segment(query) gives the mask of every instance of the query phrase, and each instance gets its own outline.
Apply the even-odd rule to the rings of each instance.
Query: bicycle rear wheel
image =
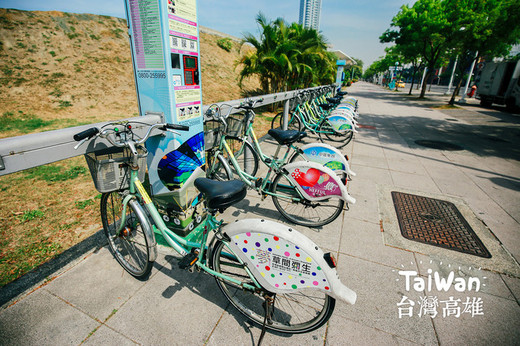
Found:
[[[321,142],[324,142],[324,137],[333,142],[335,147],[339,149],[347,145],[351,140],[353,136],[353,131],[348,131],[342,132],[335,130],[329,122],[326,120],[320,124],[318,131]]]
[[[290,130],[295,130],[300,131],[302,126],[299,119],[297,115],[293,113],[289,113],[288,118],[288,124],[287,129]],[[271,125],[271,129],[278,128],[283,128],[283,112],[281,112],[276,115],[272,120]]]
[[[151,230],[151,226],[142,208],[135,199],[129,202],[126,212],[125,226],[118,236],[116,233],[118,228],[121,223],[122,210],[123,208],[121,195],[117,192],[112,192],[108,193],[103,193],[101,199],[101,217],[105,234],[108,239],[109,247],[113,255],[124,269],[133,276],[141,280],[146,279],[150,273],[154,262],[150,261],[149,246],[148,241],[145,235],[145,228]]]
[[[301,197],[296,188],[283,173],[279,173],[275,178],[271,187],[273,202],[278,211],[288,220],[296,224],[309,227],[317,227],[325,225],[335,220],[342,213],[345,202],[341,199],[337,197],[332,197],[324,200],[316,201],[311,201]]]
[[[318,328],[327,322],[333,312],[335,305],[335,299],[316,289],[305,289],[293,293],[279,294],[269,293],[274,299],[274,311],[271,317],[272,323],[266,324],[266,328],[278,332],[294,334],[309,332]],[[227,298],[238,311],[256,324],[262,327],[265,314],[263,304],[265,300],[261,294],[245,290],[241,286],[233,284],[216,277],[217,285]],[[213,270],[242,282],[254,285],[246,271],[223,241],[219,239],[213,248],[210,264]]]

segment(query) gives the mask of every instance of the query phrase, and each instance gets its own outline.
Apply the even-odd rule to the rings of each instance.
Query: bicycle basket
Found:
[[[218,147],[220,139],[220,134],[219,130],[221,129],[222,124],[216,120],[209,120],[204,122],[204,141],[206,150],[210,150],[211,148]]]
[[[97,190],[102,193],[115,191],[125,189],[129,187],[130,169],[129,165],[133,156],[128,148],[111,147],[95,152],[85,154],[85,158],[87,162],[94,183]],[[138,177],[143,182],[146,170],[146,152],[142,149],[138,149],[139,155],[138,163],[139,167]]]
[[[228,126],[227,131],[227,135],[232,136],[241,136],[243,133],[243,123],[244,119],[242,118],[238,118],[229,116],[226,120],[227,126]]]
[[[220,134],[223,130],[224,125],[220,122],[216,120],[209,120],[204,122],[204,138],[206,151],[219,146],[220,142]],[[228,117],[226,120],[227,126],[227,130],[226,135],[231,136],[239,136],[243,135],[243,119],[241,118]]]

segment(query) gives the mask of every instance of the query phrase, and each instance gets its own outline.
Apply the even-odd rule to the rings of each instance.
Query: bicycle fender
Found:
[[[287,171],[287,177],[300,192],[304,197],[312,201],[317,201],[327,199],[333,196],[337,196],[347,202],[352,203],[356,201],[348,192],[345,186],[337,175],[330,169],[318,163],[310,161],[298,161],[283,166],[283,169]]]
[[[152,262],[156,261],[157,255],[157,244],[152,226],[149,222],[143,222],[141,225],[142,229],[147,241],[149,250],[149,256],[148,260]],[[134,199],[130,199],[128,203],[130,204],[134,204],[138,207],[135,208],[137,215],[140,220],[149,220],[146,214],[140,204]]]
[[[297,231],[274,221],[255,219],[244,219],[227,225],[221,230],[231,238],[229,245],[233,251],[247,267],[261,286],[274,293],[290,293],[309,288],[321,290],[332,297],[351,304],[355,303],[357,297],[356,293],[341,282],[335,269],[330,267],[324,259],[324,252],[311,240]]]
[[[340,105],[332,111],[332,113],[337,112],[341,112],[349,115],[353,118],[356,118],[356,120],[359,116],[359,114],[353,109],[349,107],[344,107]]]
[[[357,131],[354,127],[353,123],[346,116],[337,114],[334,114],[327,117],[329,123],[333,126],[335,130],[341,132],[348,131],[352,131],[356,133],[357,133]]]
[[[343,156],[339,150],[327,144],[321,143],[311,143],[305,145],[300,148],[305,159],[321,164],[335,171],[344,172],[351,176],[357,176],[350,168],[347,159]]]
[[[359,128],[358,127],[358,124],[356,119],[353,114],[349,111],[344,109],[336,109],[330,113],[332,114],[330,115],[338,115],[347,117],[352,123],[355,129]]]

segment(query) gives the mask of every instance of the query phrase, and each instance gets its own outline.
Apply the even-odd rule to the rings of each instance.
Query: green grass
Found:
[[[56,165],[45,165],[37,167],[24,171],[27,179],[36,179],[43,180],[49,183],[60,182],[77,178],[78,176],[83,175],[87,173],[87,168],[80,166],[72,166],[71,168],[64,170],[64,168],[60,166]]]
[[[79,209],[84,209],[91,205],[95,205],[93,204],[95,203],[93,199],[89,199],[81,201],[76,201],[75,204],[76,208]]]
[[[232,43],[231,39],[227,38],[223,38],[216,41],[217,45],[218,46],[228,52],[230,52],[233,47],[233,43]]]
[[[46,240],[41,241],[36,238],[31,242],[32,237],[29,234],[28,239],[28,244],[12,252],[2,253],[0,256],[0,288],[27,272],[40,265],[42,262],[54,257],[59,252],[61,245],[57,243]],[[31,257],[31,261],[27,259]],[[35,229],[37,232],[38,228]]]
[[[73,104],[69,101],[61,100],[57,101],[59,102],[59,106],[57,106],[61,109],[69,107],[72,107]]]
[[[49,95],[54,96],[58,98],[62,96],[63,94],[63,93],[59,88],[55,87],[53,91],[49,93]]]
[[[44,120],[34,115],[30,114],[20,113],[20,110],[18,115],[11,112],[4,112],[0,117],[0,132],[4,132],[16,130],[23,133],[27,133],[53,124],[56,120]]]
[[[37,209],[35,210],[27,210],[23,212],[24,213],[20,215],[16,218],[22,222],[26,222],[34,219],[43,217],[46,214],[41,210]]]

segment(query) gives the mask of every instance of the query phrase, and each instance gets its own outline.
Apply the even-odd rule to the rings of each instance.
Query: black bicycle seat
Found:
[[[341,97],[337,98],[339,97],[335,97],[333,98],[326,98],[327,101],[331,103],[340,103],[341,101]]]
[[[323,110],[327,110],[331,109],[336,106],[335,105],[331,103],[322,103],[324,104],[319,104],[319,105]]]
[[[222,181],[217,181],[206,178],[197,178],[194,183],[196,188],[204,195],[209,209],[218,209],[222,211],[228,207],[244,199],[247,193],[247,185],[240,180]]]
[[[344,91],[339,91],[338,90],[337,95],[342,96],[344,96],[348,94],[348,92]]]
[[[295,130],[284,130],[280,128],[275,128],[277,129],[272,129],[268,131],[268,134],[276,140],[279,144],[284,145],[288,145],[297,141],[304,137],[303,135],[302,137],[302,132]]]

